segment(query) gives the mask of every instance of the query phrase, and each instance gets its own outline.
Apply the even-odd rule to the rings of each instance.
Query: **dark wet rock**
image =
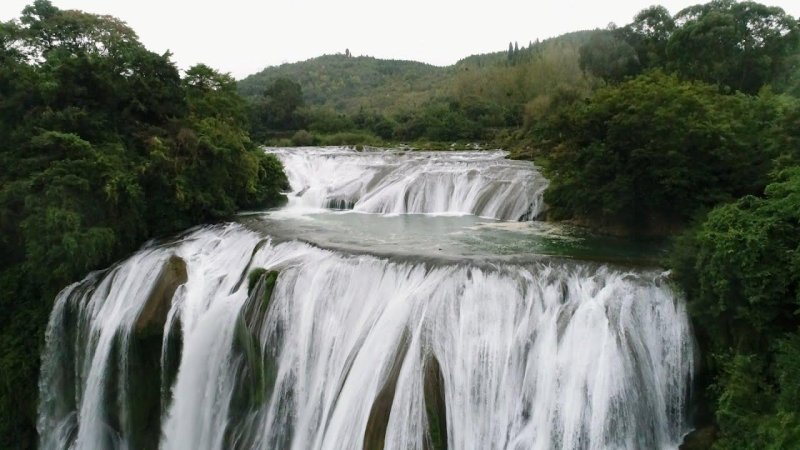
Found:
[[[385,437],[388,426],[389,419],[396,391],[397,384],[401,368],[409,347],[408,343],[409,339],[407,331],[405,332],[401,339],[396,355],[383,386],[376,397],[373,403],[365,432],[363,450],[383,450],[385,443]]]
[[[164,265],[152,290],[134,326],[129,345],[127,361],[127,377],[119,382],[127,384],[124,390],[128,407],[125,416],[121,418],[133,448],[142,449],[157,449],[160,436],[159,430],[162,414],[166,405],[162,401],[164,391],[170,387],[177,373],[176,365],[180,358],[182,343],[180,339],[180,325],[176,320],[168,331],[168,365],[166,373],[162,373],[161,354],[167,318],[176,290],[187,281],[186,262],[181,258],[173,255]]]
[[[425,362],[424,375],[424,391],[425,409],[428,421],[428,431],[424,441],[424,450],[445,450],[448,448],[447,439],[447,417],[444,379],[439,362],[433,355]]]
[[[680,445],[679,450],[706,450],[711,449],[716,440],[718,431],[715,426],[707,426],[702,428],[694,430],[685,437],[683,443]]]
[[[164,327],[174,294],[178,287],[187,281],[187,271],[185,261],[181,258],[173,255],[165,264],[134,326],[135,334],[158,332],[163,332]]]

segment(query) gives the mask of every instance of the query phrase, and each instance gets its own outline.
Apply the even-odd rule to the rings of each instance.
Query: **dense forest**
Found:
[[[120,258],[145,242],[198,224],[228,218],[238,209],[274,205],[286,181],[278,161],[256,150],[256,142],[289,145],[406,143],[420,145],[480,142],[509,148],[516,157],[536,160],[552,182],[546,194],[550,220],[567,221],[613,235],[668,237],[674,241],[667,261],[676,287],[686,295],[702,357],[696,385],[696,428],[686,447],[723,449],[800,448],[800,22],[780,9],[752,2],[717,0],[672,13],[657,5],[637,13],[629,24],[579,32],[521,46],[511,42],[507,51],[469,57],[448,68],[340,54],[268,69],[239,82],[202,64],[180,73],[169,57],[145,50],[132,30],[115,18],[57,9],[46,0],[37,0],[17,20],[0,24],[0,301],[0,448],[34,448],[39,347],[53,297],[65,285]]]
[[[247,98],[259,97],[267,87],[278,79],[290,79],[301,86],[306,104],[341,112],[354,113],[361,107],[378,110],[392,110],[403,104],[411,107],[428,99],[445,83],[451,70],[413,61],[383,60],[365,56],[354,56],[346,54],[320,56],[300,63],[288,64],[268,68],[261,72],[248,76],[239,82],[240,93]]]
[[[446,142],[495,142],[504,146],[521,142],[525,138],[518,133],[522,126],[536,122],[540,115],[547,114],[549,107],[564,100],[586,96],[602,80],[581,69],[579,52],[582,45],[592,40],[598,31],[573,32],[523,47],[511,43],[508,51],[467,57],[450,67],[437,67],[405,61],[380,60],[369,57],[354,57],[348,54],[329,55],[297,63],[268,68],[239,82],[239,89],[252,108],[252,133],[256,141],[278,145],[315,145],[414,143],[424,146]],[[278,119],[268,112],[276,109],[283,111]]]
[[[24,10],[19,20],[0,24],[0,246],[0,446],[5,449],[34,448],[39,357],[46,323],[55,294],[67,285],[133,251],[148,239],[168,235],[199,223],[225,219],[241,208],[270,206],[278,202],[286,181],[278,160],[257,150],[247,135],[248,113],[232,78],[203,65],[192,67],[181,77],[169,54],[159,55],[145,49],[131,29],[115,18],[57,9],[48,0],[38,0]]]

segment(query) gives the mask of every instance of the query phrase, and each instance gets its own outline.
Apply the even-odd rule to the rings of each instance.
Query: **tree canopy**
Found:
[[[0,448],[31,448],[35,446],[36,380],[39,360],[29,353],[40,344],[53,295],[68,283],[119,258],[149,238],[229,216],[241,208],[269,206],[279,201],[287,181],[278,160],[259,151],[249,139],[246,104],[238,95],[235,80],[202,64],[189,69],[182,78],[168,54],[159,55],[147,50],[128,26],[112,17],[58,9],[46,0],[38,0],[24,9],[21,19],[0,24],[0,167],[0,310]]]
[[[800,27],[797,20],[780,8],[748,1],[739,3],[734,0],[714,0],[708,3],[691,6],[672,16],[662,6],[653,6],[638,13],[632,22],[624,27],[607,31],[585,45],[581,52],[582,67],[599,77],[615,83],[648,69],[661,68],[678,73],[683,79],[697,80],[755,95],[767,83],[782,91],[788,89],[797,64],[796,54],[800,46]]]
[[[616,226],[634,232],[643,232],[685,223],[700,209],[750,193],[758,193],[765,183],[770,154],[764,147],[764,118],[776,114],[772,105],[743,95],[722,95],[713,86],[680,81],[676,76],[653,72],[616,85],[598,90],[590,100],[575,105],[554,119],[550,131],[552,184],[545,197],[557,217],[572,218],[602,226]]]
[[[777,173],[765,190],[763,197],[748,196],[713,210],[699,226],[683,235],[673,253],[672,264],[676,279],[686,292],[707,369],[716,375],[709,394],[721,436],[714,448],[797,448],[800,444],[800,412],[797,407],[800,395],[800,223],[800,169],[796,166]]]

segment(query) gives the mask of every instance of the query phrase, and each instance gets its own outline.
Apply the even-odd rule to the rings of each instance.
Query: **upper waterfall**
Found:
[[[359,212],[393,214],[469,214],[502,220],[530,220],[540,214],[544,207],[542,197],[548,181],[528,162],[507,160],[505,151],[409,152],[398,150],[375,150],[360,152],[345,148],[303,148],[297,149],[269,148],[265,151],[276,154],[284,165],[292,190],[288,206],[298,208],[323,208],[352,209]]]

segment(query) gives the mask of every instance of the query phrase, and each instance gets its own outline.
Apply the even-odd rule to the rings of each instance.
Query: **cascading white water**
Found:
[[[135,399],[126,393],[132,371],[124,370],[129,343],[137,340],[135,325],[154,287],[157,274],[173,254],[186,261],[187,279],[176,292],[169,311],[181,325],[179,368],[173,384],[162,391],[163,413],[156,432],[164,449],[280,448],[303,449],[361,449],[378,394],[389,384],[395,385],[392,400],[385,412],[385,449],[423,448],[429,422],[425,404],[426,364],[435,359],[440,369],[449,449],[541,448],[594,449],[675,448],[684,430],[684,407],[692,365],[692,347],[684,308],[661,283],[659,273],[641,273],[568,262],[540,262],[522,266],[492,265],[482,267],[414,262],[396,263],[369,256],[346,256],[299,243],[260,244],[260,236],[237,225],[195,231],[173,247],[148,248],[106,273],[94,275],[59,295],[48,330],[41,385],[43,399],[39,423],[43,448],[137,448],[123,418]],[[248,300],[248,284],[242,277],[257,266],[281,271],[267,310],[259,312],[247,304],[264,302],[255,292]],[[252,367],[261,372],[260,393],[248,391],[246,402],[235,401],[239,386],[252,384]],[[159,334],[168,336],[173,323],[167,319]],[[75,386],[63,386],[67,377]]]
[[[438,214],[469,214],[503,220],[529,220],[539,215],[544,207],[542,196],[548,182],[527,162],[506,160],[508,153],[503,151],[430,152],[387,150],[377,150],[360,152],[345,148],[307,148],[295,149],[269,148],[268,152],[275,154],[283,163],[293,191],[289,198],[290,207],[352,209],[359,212],[393,214],[433,213]]]
[[[455,234],[477,232],[469,218],[410,216],[415,219],[343,213],[329,213],[317,221],[295,214],[309,206],[318,208],[336,198],[349,198],[356,205],[384,204],[377,211],[442,213],[469,212],[516,220],[520,211],[538,211],[540,177],[531,166],[504,161],[501,154],[468,152],[414,157],[395,152],[354,152],[332,149],[294,151],[273,149],[281,154],[297,194],[288,206],[291,218],[251,218],[250,225],[265,224],[266,233],[237,223],[193,230],[172,243],[150,244],[130,258],[61,291],[50,318],[42,361],[38,429],[43,449],[467,449],[675,449],[687,429],[686,408],[695,357],[684,302],[673,295],[661,272],[517,254],[512,258],[496,258],[499,242],[486,241],[486,248],[453,237],[444,256],[435,243]],[[336,240],[335,251],[294,240],[323,226],[348,234],[348,223],[369,232],[356,238],[382,244],[379,255],[365,254],[369,247]],[[484,187],[515,207],[495,206],[493,197],[452,197],[468,190],[458,170],[479,173]],[[413,190],[438,176],[465,187],[447,191]],[[388,238],[399,232],[413,236],[437,233],[432,241],[413,246],[408,239]],[[397,191],[421,200],[397,206],[386,193]],[[501,180],[512,184],[505,192],[487,180]],[[433,167],[446,168],[447,175],[433,175]],[[329,230],[318,240],[330,243]],[[427,195],[452,198],[427,201]],[[528,224],[513,224],[504,234]]]

